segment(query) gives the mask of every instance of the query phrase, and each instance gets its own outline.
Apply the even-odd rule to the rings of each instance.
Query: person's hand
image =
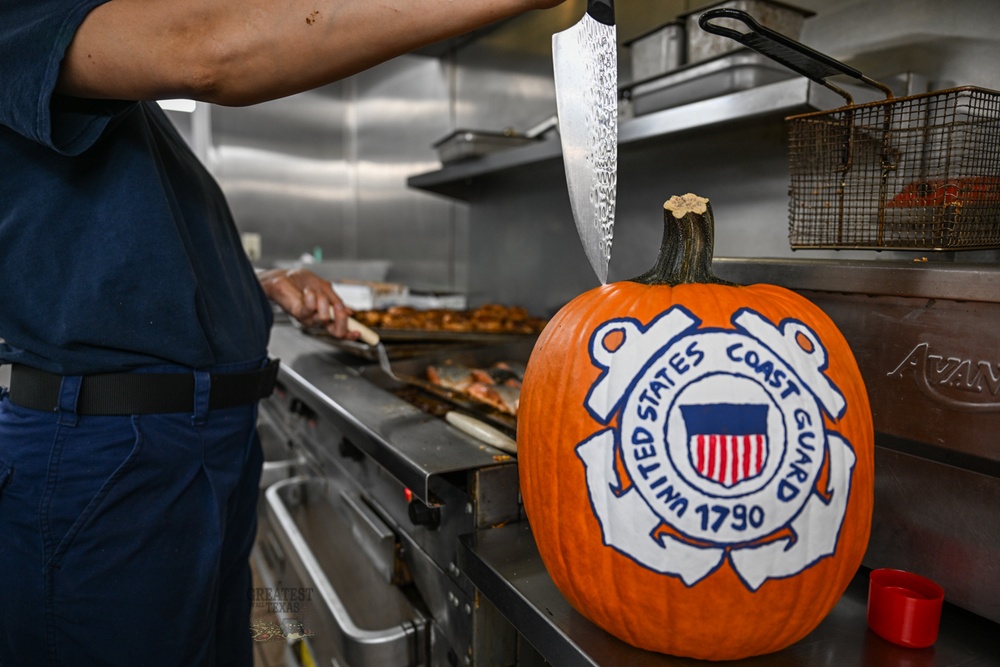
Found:
[[[305,326],[312,327],[322,327],[331,335],[337,338],[358,339],[358,332],[348,332],[347,321],[352,311],[346,307],[333,289],[330,282],[305,269],[275,269],[259,273],[258,278],[267,296]]]

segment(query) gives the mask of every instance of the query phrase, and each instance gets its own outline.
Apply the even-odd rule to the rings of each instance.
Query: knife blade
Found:
[[[602,284],[606,284],[612,243],[616,200],[618,137],[617,35],[613,0],[588,0],[586,14],[573,27],[553,35],[553,64],[559,130],[572,213],[586,256]]]

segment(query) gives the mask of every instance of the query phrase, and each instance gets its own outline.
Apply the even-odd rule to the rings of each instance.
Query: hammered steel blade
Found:
[[[578,232],[588,258],[602,284],[606,284],[614,228],[617,175],[617,116],[617,35],[614,17],[613,0],[588,0],[587,12],[575,26],[553,35],[553,61],[559,130],[571,207]]]

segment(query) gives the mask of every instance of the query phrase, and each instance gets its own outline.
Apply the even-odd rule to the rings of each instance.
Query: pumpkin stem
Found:
[[[649,285],[676,285],[688,283],[704,283],[726,285],[734,284],[716,277],[712,270],[712,263],[714,247],[714,221],[709,200],[690,193],[682,196],[674,196],[664,204],[664,230],[659,253],[655,265],[648,271],[631,281]]]

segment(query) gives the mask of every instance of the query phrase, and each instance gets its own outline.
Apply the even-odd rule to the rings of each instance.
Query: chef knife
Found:
[[[588,258],[602,284],[606,284],[615,215],[617,168],[617,38],[613,0],[588,0],[586,14],[573,27],[553,35],[553,65],[559,130],[571,207],[577,229]]]

